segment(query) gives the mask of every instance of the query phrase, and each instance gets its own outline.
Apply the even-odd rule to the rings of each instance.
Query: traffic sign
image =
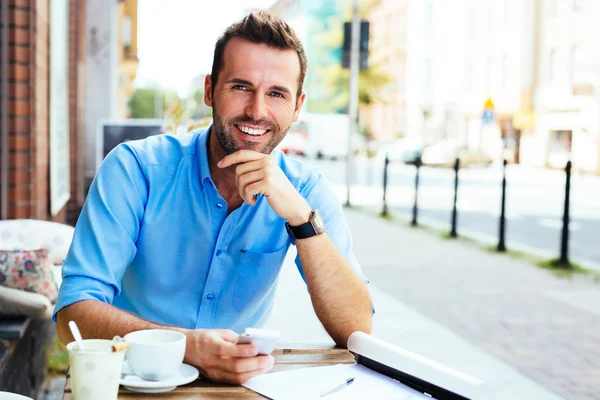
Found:
[[[484,105],[484,107],[482,117],[482,123],[485,125],[492,124],[495,120],[495,106],[491,98],[488,98]]]

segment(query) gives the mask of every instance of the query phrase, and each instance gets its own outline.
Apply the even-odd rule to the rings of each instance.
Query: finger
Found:
[[[253,194],[248,199],[245,194],[246,187],[254,183],[262,181],[266,175],[264,170],[259,170],[257,171],[250,172],[242,175],[237,178],[237,184],[239,193],[243,200],[249,203],[253,198]]]
[[[274,362],[274,358],[271,356],[265,356],[267,360],[262,367],[249,371],[238,373],[231,371],[220,369],[211,369],[204,372],[205,376],[209,377],[212,380],[236,384],[241,384],[256,376],[263,374],[269,371],[273,368]]]
[[[265,179],[259,181],[246,186],[243,191],[244,192],[240,191],[240,194],[244,201],[250,205],[255,205],[258,197],[258,194],[262,194],[268,197],[267,186]]]
[[[268,162],[271,158],[266,157],[261,159],[247,162],[240,164],[236,166],[235,171],[237,176],[250,172],[258,170],[263,169],[268,166]]]
[[[217,330],[213,330],[213,332],[220,336],[225,340],[232,343],[237,343],[239,335],[235,332],[229,329],[215,329]]]
[[[267,157],[268,155],[262,153],[249,150],[240,150],[236,152],[225,157],[220,161],[216,164],[220,168],[226,168],[230,166],[235,164],[258,160]]]
[[[263,370],[272,365],[274,361],[273,356],[258,356],[249,358],[223,357],[219,362],[219,368],[227,372],[232,372],[238,374],[250,372],[257,370]]]
[[[212,381],[240,385],[246,382],[252,378],[261,374],[265,372],[261,370],[257,370],[240,374],[236,374],[234,373],[221,370],[206,370],[208,371],[203,371],[203,375]]]
[[[218,336],[212,336],[209,343],[209,351],[218,356],[225,357],[255,357],[258,351],[256,346],[248,344],[237,344],[226,340]]]

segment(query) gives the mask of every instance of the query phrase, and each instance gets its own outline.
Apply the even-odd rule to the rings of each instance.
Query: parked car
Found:
[[[349,117],[345,114],[323,114],[303,112],[298,120],[292,124],[286,136],[279,145],[278,148],[286,154],[294,154],[303,155],[309,158],[342,159],[346,158],[348,151],[348,140],[350,127],[349,122]],[[366,147],[365,140],[360,134],[353,135],[352,145],[355,155]]]
[[[456,158],[460,158],[460,167],[465,167],[473,165],[480,165],[487,166],[491,164],[493,160],[489,155],[463,147],[458,146],[454,141],[447,139],[425,147],[422,152],[422,161],[423,165],[442,167],[454,167]]]
[[[411,165],[414,165],[419,157],[421,157],[422,147],[418,141],[406,139],[397,139],[397,140],[381,145],[377,153],[377,158],[383,160],[385,159],[386,153],[390,162],[400,162]]]
[[[291,125],[285,137],[278,146],[279,149],[286,154],[306,155],[306,151],[308,136],[308,122],[302,119],[300,119]]]
[[[345,159],[348,154],[348,141],[350,130],[350,120],[347,114],[323,113],[306,113],[304,116],[308,124],[308,133],[306,153],[307,157],[311,158],[340,159]],[[366,147],[364,138],[358,134],[352,136],[352,146],[354,155]]]

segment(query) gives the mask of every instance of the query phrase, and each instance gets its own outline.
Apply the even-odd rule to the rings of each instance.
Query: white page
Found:
[[[395,400],[424,399],[431,400],[431,398],[382,374],[378,373],[358,364],[345,365],[340,364],[332,366],[306,368],[263,375],[254,378],[242,385],[273,400],[286,399],[308,399],[339,400],[368,399]],[[355,377],[353,383],[333,393],[322,398],[320,392],[349,377]]]

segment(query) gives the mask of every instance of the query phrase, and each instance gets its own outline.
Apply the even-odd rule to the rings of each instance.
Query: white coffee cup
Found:
[[[69,356],[72,395],[74,400],[98,400],[117,399],[122,366],[125,353],[124,351],[112,352],[112,345],[115,343],[111,340],[89,339],[83,341],[84,351],[80,350],[77,342],[72,342],[67,345]]]
[[[142,330],[129,333],[124,338],[126,342],[130,343],[131,347],[127,350],[126,357],[131,372],[144,380],[157,381],[171,378],[177,375],[184,358],[186,346],[186,336],[180,332],[169,330],[153,329],[151,330]]]

